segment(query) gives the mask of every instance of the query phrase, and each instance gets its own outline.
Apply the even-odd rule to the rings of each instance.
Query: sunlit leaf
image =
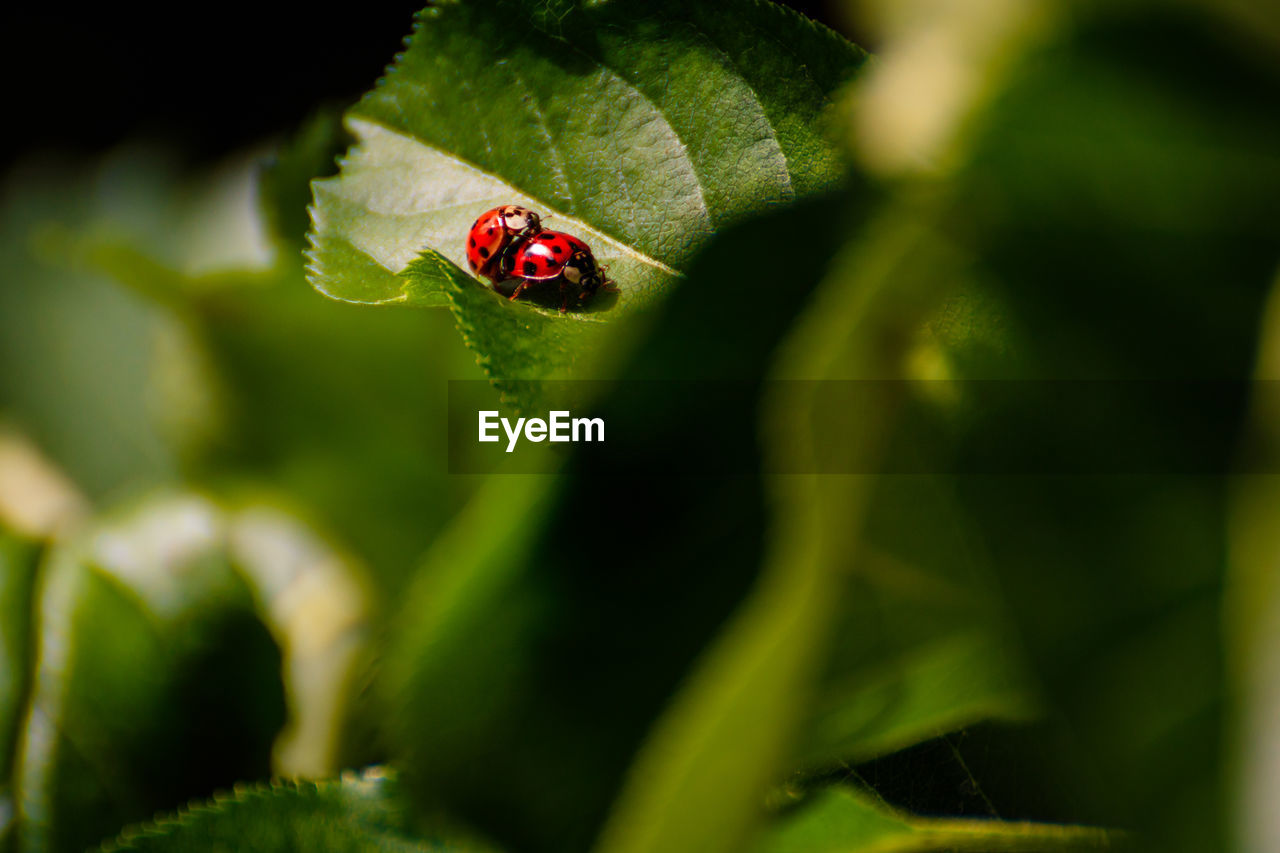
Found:
[[[816,24],[774,4],[741,0],[722,6],[629,0],[584,4],[475,0],[427,7],[396,66],[349,115],[348,126],[358,139],[337,178],[316,182],[310,277],[320,291],[343,301],[452,306],[465,337],[497,379],[510,369],[535,378],[569,362],[568,353],[543,362],[520,359],[499,306],[456,297],[467,232],[476,215],[501,203],[524,203],[543,213],[545,227],[575,233],[588,242],[619,288],[614,305],[598,295],[591,310],[558,316],[558,298],[525,300],[514,309],[543,313],[556,325],[612,319],[669,291],[707,236],[727,224],[839,183],[840,161],[820,131],[818,119],[834,91],[865,60],[863,52]],[[430,264],[409,265],[425,249],[434,253]],[[588,352],[582,339],[568,349]]]

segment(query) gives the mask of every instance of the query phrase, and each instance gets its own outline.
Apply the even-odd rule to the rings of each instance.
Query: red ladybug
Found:
[[[589,247],[576,237],[562,232],[542,231],[520,242],[513,255],[510,274],[520,281],[508,299],[516,299],[530,282],[558,279],[564,299],[560,312],[566,312],[571,287],[576,287],[578,300],[585,300],[609,282],[604,273],[604,268],[598,265]]]
[[[472,225],[467,240],[467,258],[472,272],[485,277],[496,283],[510,276],[510,268],[515,242],[537,233],[541,230],[540,216],[533,211],[519,205],[504,205],[484,212]]]

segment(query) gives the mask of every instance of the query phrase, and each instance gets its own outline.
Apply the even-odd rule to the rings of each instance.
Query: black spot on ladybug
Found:
[[[488,247],[480,247],[479,250],[480,255],[484,258],[488,258],[491,253]]]
[[[477,244],[475,238],[471,238],[470,241],[470,247],[475,248]]]
[[[523,263],[522,268],[524,275],[534,275],[537,271],[537,265],[532,261],[527,260]]]
[[[477,265],[474,260],[469,259],[469,264],[473,272],[477,271],[478,269]]]
[[[491,226],[490,227],[486,229],[486,234],[491,235],[496,231],[495,227]]]
[[[563,253],[563,247],[558,244],[551,246],[553,253],[558,255]]]

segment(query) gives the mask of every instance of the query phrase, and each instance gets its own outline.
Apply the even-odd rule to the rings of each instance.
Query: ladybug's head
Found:
[[[592,295],[602,287],[609,283],[602,268],[592,266],[590,270],[584,273],[581,277],[579,283],[580,288],[579,299],[585,299]]]

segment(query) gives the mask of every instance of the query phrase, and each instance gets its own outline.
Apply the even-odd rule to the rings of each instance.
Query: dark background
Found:
[[[8,118],[0,148],[0,172],[22,154],[51,149],[77,154],[101,151],[130,138],[147,137],[173,142],[196,161],[211,159],[275,133],[287,131],[322,104],[343,105],[357,99],[381,75],[410,31],[412,16],[427,0],[348,4],[327,12],[323,6],[234,1],[211,4],[98,4],[75,7],[55,3],[23,4],[0,24],[0,61],[8,90],[3,105]],[[836,19],[834,0],[790,0],[789,5],[831,26]]]

